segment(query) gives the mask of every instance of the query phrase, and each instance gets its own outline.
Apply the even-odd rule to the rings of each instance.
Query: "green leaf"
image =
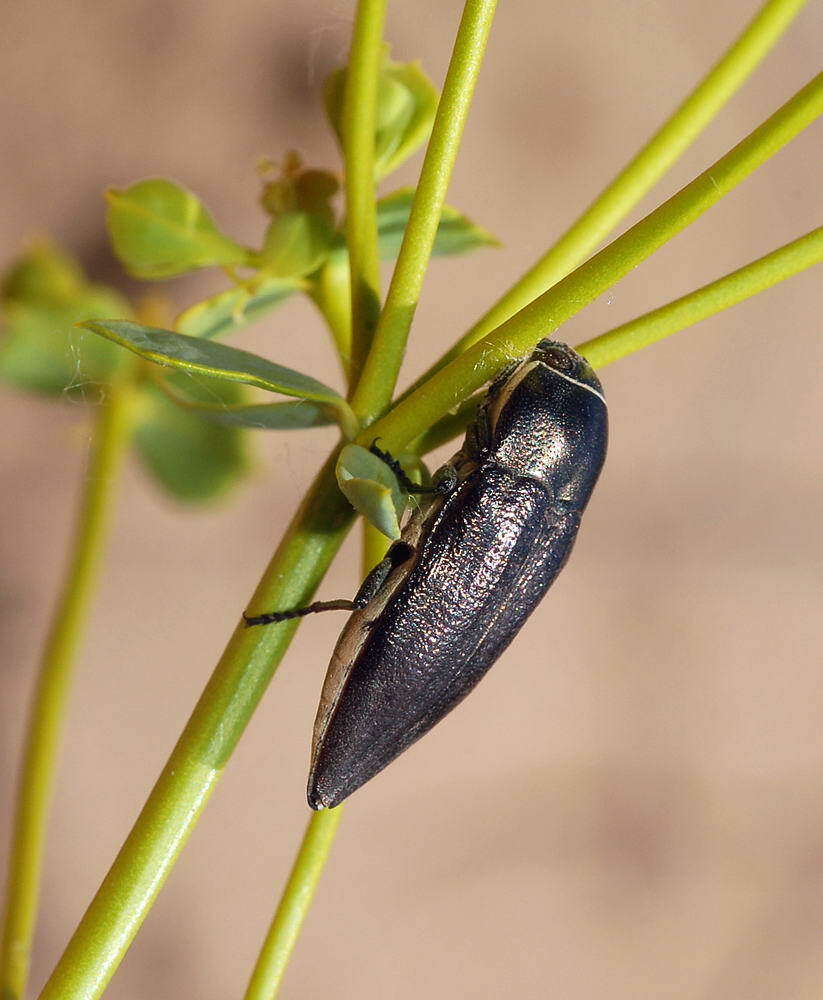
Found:
[[[78,264],[51,244],[44,242],[34,246],[11,267],[0,285],[4,332],[0,348],[0,378],[20,388],[50,395],[57,395],[69,391],[80,395],[85,384],[107,382],[120,363],[120,353],[113,346],[76,329],[74,324],[87,319],[110,315],[130,315],[129,305],[114,290],[87,282]]]
[[[170,181],[162,179],[147,179],[122,190],[110,189],[105,193],[108,204],[107,223],[115,252],[130,273],[139,278],[167,278],[209,266],[228,266],[244,264],[248,259],[248,251],[220,232],[211,216],[193,193]]]
[[[266,232],[263,249],[254,257],[255,265],[265,270],[267,274],[280,279],[298,279],[316,270],[328,256],[336,241],[336,236],[330,220],[321,216],[295,211],[274,216]]]
[[[193,411],[176,405],[156,386],[148,383],[141,394],[139,417],[133,435],[134,445],[146,469],[165,491],[177,499],[188,502],[203,502],[222,495],[248,472],[250,466],[245,432],[237,428],[218,426],[203,420]],[[175,374],[178,392],[211,400],[214,405],[237,406],[243,397],[242,387],[236,384],[210,381],[208,387],[195,378]]]
[[[252,353],[220,343],[129,322],[109,320],[84,323],[84,327],[131,350],[142,357],[158,364],[229,381],[239,382],[256,386],[265,390],[327,403],[337,407],[345,401],[334,390],[311,377],[272,362]]]
[[[388,538],[395,540],[400,536],[399,522],[405,508],[406,500],[391,469],[378,457],[359,445],[349,444],[342,449],[336,467],[337,480],[341,490],[355,509]]]
[[[377,180],[396,169],[426,141],[431,130],[438,101],[437,90],[423,72],[418,63],[397,63],[386,58],[379,78],[375,143],[375,172]],[[328,118],[342,143],[342,120],[346,73],[345,67],[333,72],[326,81],[324,96]]]
[[[169,378],[157,383],[171,401],[201,418],[226,426],[235,426],[253,429],[265,429],[288,430],[331,425],[337,421],[336,412],[327,405],[306,400],[268,404],[240,404],[216,401],[212,398],[197,402],[178,392],[168,385]],[[221,383],[233,387],[235,383]]]
[[[210,339],[242,328],[254,322],[272,310],[297,290],[304,287],[302,282],[277,278],[263,279],[229,289],[194,305],[179,315],[174,323],[177,332],[196,337]]]
[[[459,211],[444,204],[432,251],[435,256],[456,255],[483,247],[499,245],[499,241],[488,231],[474,223]],[[393,259],[397,257],[408,220],[414,195],[414,188],[403,188],[379,200],[377,204],[377,218],[379,247],[381,259]]]

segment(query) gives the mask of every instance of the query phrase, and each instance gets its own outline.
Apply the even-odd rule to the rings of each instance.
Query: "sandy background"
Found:
[[[353,799],[283,991],[288,998],[662,997],[683,1000],[801,1000],[823,992],[823,694],[821,600],[822,272],[817,269],[603,373],[613,423],[610,457],[567,572],[513,647],[464,707]],[[13,3],[5,5],[0,55],[0,116],[2,122],[0,263],[5,265],[30,233],[47,230],[78,253],[97,278],[122,280],[106,246],[100,190],[148,175],[170,175],[194,189],[235,237],[253,242],[261,233],[254,162],[296,146],[317,166],[338,164],[317,103],[321,80],[347,50],[353,3],[185,0]],[[320,431],[259,438],[259,473],[229,503],[192,513],[172,507],[131,464],[125,475],[107,562],[77,675],[54,810],[33,983],[39,989],[127,832],[303,488],[334,436]],[[434,264],[420,305],[404,380],[416,374],[518,275],[629,157],[713,61],[755,8],[750,0],[630,0],[548,5],[520,0],[501,4],[449,199],[500,236],[505,248]],[[327,615],[303,627],[194,836],[108,992],[114,1000],[221,1000],[241,994],[307,816],[303,795],[309,736],[321,679],[340,619]],[[5,852],[13,775],[36,661],[62,569],[88,446],[85,410],[3,392],[0,402],[3,490],[0,499],[0,852]],[[566,329],[576,343],[762,254],[823,222],[823,132],[819,124]],[[823,50],[823,4],[816,0],[749,84],[634,215],[638,218],[728,148],[818,71]],[[460,5],[425,0],[391,5],[388,32],[397,58],[420,58],[435,81],[442,81]],[[331,381],[338,377],[320,322],[307,305],[293,301],[241,342]],[[325,597],[353,592],[357,551],[351,540],[323,588]],[[181,305],[220,285],[202,277],[168,287]],[[397,180],[413,182],[418,159]]]

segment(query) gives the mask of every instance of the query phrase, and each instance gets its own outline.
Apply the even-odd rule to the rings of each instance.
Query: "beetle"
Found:
[[[391,465],[409,492],[431,492],[431,500],[413,513],[385,558],[366,578],[353,601],[316,602],[306,608],[246,617],[249,626],[282,620],[318,611],[340,609],[353,611],[338,640],[324,682],[314,728],[307,795],[312,809],[336,806],[386,766],[441,719],[471,691],[507,647],[568,560],[585,509],[604,463],[608,433],[607,409],[601,385],[591,366],[567,345],[545,339],[527,357],[509,366],[492,382],[460,449],[435,475],[432,488],[414,488],[393,458],[373,445],[372,450]]]

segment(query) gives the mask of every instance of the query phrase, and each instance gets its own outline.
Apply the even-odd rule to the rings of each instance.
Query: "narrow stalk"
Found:
[[[443,204],[465,124],[496,6],[496,0],[467,0],[457,35],[401,247],[385,302],[363,372],[352,400],[354,411],[367,422],[384,411],[392,397],[440,218]]]
[[[780,38],[808,0],[768,0],[725,54],[649,141],[597,197],[577,220],[554,244],[477,322],[454,346],[406,391],[406,396],[452,360],[576,268],[638,203],[686,150],[732,97]]]
[[[334,838],[342,813],[342,806],[313,813],[308,821],[302,842],[278,907],[261,950],[245,995],[245,1000],[271,1000],[277,995],[290,957],[310,905]]]
[[[331,334],[345,377],[351,381],[352,342],[352,323],[348,255],[344,252],[335,254],[325,263],[308,289],[308,294],[325,320]]]
[[[17,799],[9,861],[0,968],[0,996],[5,1000],[18,1000],[25,995],[37,909],[44,843],[62,727],[74,663],[102,556],[115,490],[115,485],[128,438],[131,386],[125,382],[111,387],[97,415],[71,556],[44,651],[30,710],[23,758],[18,778]]]
[[[340,821],[342,806],[313,813],[307,824],[302,842],[274,917],[260,952],[245,995],[245,1000],[273,1000],[277,995],[292,952],[314,896]],[[388,539],[363,520],[363,577],[383,558],[388,546]]]
[[[623,324],[584,343],[577,348],[595,367],[599,368],[701,321],[767,289],[823,260],[823,227],[820,227],[760,258],[672,302]]]
[[[132,830],[42,992],[40,1000],[93,1000],[101,995],[126,952],[194,826],[227,761],[297,629],[294,621],[263,628],[246,628],[240,622]],[[353,519],[353,511],[336,486],[334,470],[337,453],[331,455],[313,483],[262,578],[250,606],[251,612],[299,606],[310,601],[316,586],[337,551]]]
[[[345,168],[346,234],[349,251],[352,320],[351,365],[352,385],[356,384],[374,331],[380,302],[375,187],[374,154],[379,74],[382,56],[382,35],[387,0],[359,0],[357,9],[347,70],[342,123]]]
[[[366,447],[378,436],[394,453],[424,431],[492,377],[507,362],[523,356],[542,338],[547,336],[695,220],[823,113],[823,76],[822,72],[741,142],[680,191],[486,337],[450,363],[357,438]]]

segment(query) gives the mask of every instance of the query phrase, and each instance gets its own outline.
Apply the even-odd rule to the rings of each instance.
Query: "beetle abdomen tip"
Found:
[[[311,780],[307,792],[307,800],[309,805],[312,810],[319,811],[328,808],[332,808],[339,803],[327,794],[325,794],[319,790],[315,781]]]

